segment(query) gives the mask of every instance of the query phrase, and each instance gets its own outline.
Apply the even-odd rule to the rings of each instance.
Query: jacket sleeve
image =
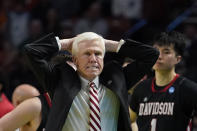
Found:
[[[123,69],[126,79],[127,87],[130,88],[136,83],[146,74],[150,71],[152,67],[155,63],[158,58],[160,52],[151,46],[138,42],[128,39],[126,41],[121,47],[118,53],[120,55],[124,57],[128,57],[134,60],[135,61],[129,64]]]
[[[49,62],[52,56],[56,54],[58,52],[59,48],[56,40],[54,35],[52,33],[45,36],[38,40],[24,46],[24,54],[27,62],[29,66],[32,70],[34,74],[35,74],[38,80],[41,84],[45,91],[49,91],[52,87],[56,87],[54,85],[55,81],[59,78],[52,72],[54,72],[53,67],[54,69],[54,65],[53,64]]]

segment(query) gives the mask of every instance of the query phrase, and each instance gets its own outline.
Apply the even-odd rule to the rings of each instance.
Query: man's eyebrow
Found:
[[[169,50],[171,49],[167,47],[162,50]]]
[[[164,52],[171,52],[171,49],[167,48],[163,49]]]

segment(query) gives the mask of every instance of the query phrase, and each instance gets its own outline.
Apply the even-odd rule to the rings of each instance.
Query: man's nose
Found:
[[[96,57],[95,54],[91,54],[90,56],[90,60],[91,62],[95,62],[96,61]]]
[[[162,59],[163,56],[162,53],[160,53],[158,59]]]

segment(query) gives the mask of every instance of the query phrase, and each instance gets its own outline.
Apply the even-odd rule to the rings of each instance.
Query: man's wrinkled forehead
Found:
[[[79,44],[79,45],[82,44],[86,44],[90,46],[95,46],[95,45],[102,48],[103,51],[105,51],[105,46],[101,39],[99,38],[94,38],[96,39],[84,40],[80,41]]]

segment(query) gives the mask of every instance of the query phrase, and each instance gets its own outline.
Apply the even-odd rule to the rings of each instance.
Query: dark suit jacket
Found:
[[[66,119],[73,100],[80,90],[81,86],[80,80],[78,75],[70,66],[65,63],[56,64],[49,62],[51,57],[58,52],[58,47],[57,42],[53,34],[50,34],[30,44],[27,44],[24,48],[25,53],[30,64],[34,72],[43,86],[52,96],[52,107],[49,115],[48,120],[46,127],[46,131],[61,131]],[[119,64],[113,61],[104,65],[104,68],[99,78],[99,81],[108,88],[112,90],[118,97],[120,101],[120,107],[118,129],[120,131],[130,131],[130,121],[128,107],[128,96],[127,89],[133,85],[142,78],[147,71],[150,70],[153,65],[156,61],[158,57],[159,52],[153,48],[144,44],[130,40],[126,40],[126,43],[119,49],[118,55],[121,55],[123,57],[129,57],[136,60],[129,65],[125,68],[122,68]]]

